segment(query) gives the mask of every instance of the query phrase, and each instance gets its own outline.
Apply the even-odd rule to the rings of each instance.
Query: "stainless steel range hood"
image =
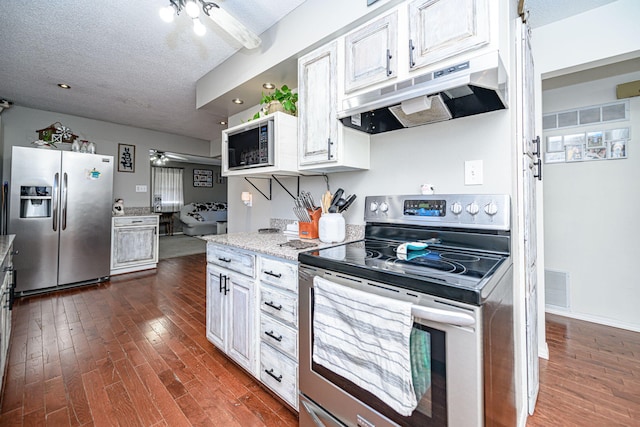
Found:
[[[423,74],[343,100],[342,109],[337,115],[344,125],[367,133],[374,134],[446,120],[507,108],[507,74],[497,51],[495,51],[460,62],[446,68]]]

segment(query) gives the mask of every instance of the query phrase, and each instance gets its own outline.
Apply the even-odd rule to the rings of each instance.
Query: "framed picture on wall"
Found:
[[[589,148],[597,148],[604,147],[603,131],[598,131],[596,132],[588,132],[587,134],[587,138],[586,147]]]
[[[135,172],[135,145],[123,144],[118,144],[118,172]]]
[[[584,145],[566,145],[565,148],[565,152],[566,162],[582,161],[584,156]]]
[[[610,147],[609,148],[609,158],[613,159],[626,158],[627,156],[627,141],[623,140],[618,141],[612,141],[609,143]]]
[[[193,169],[193,187],[213,187],[213,171],[206,169]]]

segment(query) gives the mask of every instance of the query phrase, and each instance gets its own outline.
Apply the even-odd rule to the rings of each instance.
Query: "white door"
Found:
[[[345,37],[345,64],[346,68],[345,79],[345,92],[349,93],[356,89],[392,78],[397,75],[397,50],[398,16],[396,12],[378,19],[362,28],[351,33]]]
[[[256,344],[254,341],[255,331],[254,321],[255,313],[253,293],[254,283],[241,279],[237,276],[233,276],[230,280],[230,295],[228,315],[229,326],[228,337],[228,354],[242,366],[249,370],[252,374],[255,373],[254,360],[254,352]]]
[[[522,213],[523,217],[522,230],[524,241],[523,253],[524,259],[524,282],[527,367],[527,396],[529,413],[533,414],[539,387],[538,331],[537,243],[536,192],[537,181],[542,179],[542,166],[540,140],[535,134],[534,83],[534,67],[530,43],[530,30],[528,24],[518,21],[520,36],[517,59],[517,70],[522,74],[518,80],[521,84],[519,89],[521,101],[518,105],[521,109],[518,114],[519,124],[519,132],[522,143],[522,158],[523,174],[521,182],[522,204]]]
[[[319,163],[336,162],[335,158],[338,130],[338,121],[336,115],[337,93],[337,45],[335,41],[300,59],[298,64],[299,114],[299,165],[305,165]]]
[[[206,287],[206,333],[207,339],[223,351],[226,351],[226,341],[225,336],[226,320],[226,300],[224,288],[226,284],[225,282],[226,274],[210,265],[207,265]]]
[[[479,47],[489,42],[489,20],[487,0],[415,0],[409,3],[410,37],[409,45],[410,55],[409,69],[416,69]]]

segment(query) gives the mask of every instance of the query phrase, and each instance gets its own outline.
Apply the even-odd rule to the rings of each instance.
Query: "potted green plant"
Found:
[[[291,90],[287,85],[283,85],[280,89],[276,88],[272,93],[265,94],[263,91],[260,103],[264,106],[261,111],[264,111],[267,115],[276,111],[281,111],[294,116],[297,115],[297,108],[298,94],[291,91]],[[253,116],[254,119],[260,118],[260,111]]]

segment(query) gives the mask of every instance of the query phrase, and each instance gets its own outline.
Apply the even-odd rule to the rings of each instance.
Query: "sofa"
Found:
[[[195,202],[184,205],[180,210],[180,220],[182,224],[182,229],[184,234],[193,236],[198,235],[217,234],[218,230],[218,222],[224,222],[226,226],[227,216],[227,202],[215,202],[197,203]]]

